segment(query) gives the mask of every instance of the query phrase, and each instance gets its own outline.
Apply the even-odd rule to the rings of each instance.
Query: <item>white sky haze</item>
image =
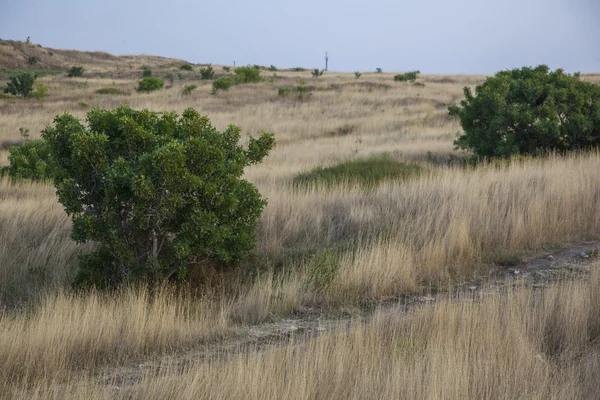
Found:
[[[329,69],[341,71],[371,71],[378,67],[386,71],[403,71],[417,69],[424,73],[492,73],[504,69],[543,64],[573,72],[600,72],[600,0],[416,0],[410,1],[376,0],[304,0],[300,1],[272,0],[229,0],[225,1],[157,0],[0,0],[0,38],[24,40],[30,35],[33,42],[49,47],[107,52],[115,54],[149,54],[180,58],[196,63],[235,64],[275,65],[280,68],[294,67],[323,68],[325,51],[329,52]]]

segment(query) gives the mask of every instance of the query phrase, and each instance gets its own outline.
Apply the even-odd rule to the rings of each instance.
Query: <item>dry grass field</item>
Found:
[[[0,182],[0,398],[263,399],[401,398],[430,399],[595,399],[600,397],[600,272],[595,261],[588,259],[591,273],[536,285],[524,283],[497,288],[481,283],[481,295],[454,293],[453,288],[500,273],[530,257],[580,242],[600,239],[600,153],[586,153],[481,165],[473,169],[451,164],[452,142],[461,126],[447,115],[447,107],[461,100],[463,86],[475,86],[484,76],[419,76],[418,85],[393,81],[393,73],[364,73],[359,80],[352,74],[328,72],[316,80],[307,71],[263,71],[264,82],[239,86],[211,95],[211,81],[201,81],[198,72],[178,70],[183,61],[146,56],[115,57],[103,54],[55,50],[0,41],[0,65],[7,68],[24,67],[25,56],[34,51],[43,66],[62,72],[38,79],[49,87],[47,100],[0,99],[0,165],[8,164],[7,144],[23,140],[19,128],[28,129],[32,139],[59,114],[67,111],[82,119],[92,107],[113,108],[124,102],[138,109],[182,111],[189,106],[208,116],[218,129],[237,124],[248,137],[266,130],[275,133],[277,145],[263,164],[248,168],[246,176],[269,201],[260,221],[256,247],[244,270],[213,276],[211,285],[195,290],[168,288],[156,294],[137,288],[124,288],[116,293],[72,293],[69,285],[77,264],[77,252],[86,250],[69,239],[70,223],[50,184]],[[381,155],[421,166],[421,174],[405,179],[390,179],[369,187],[349,181],[330,186],[293,184],[293,177],[312,168]],[[166,88],[146,95],[135,92],[143,65],[151,68],[156,76],[172,76]],[[308,335],[280,335],[278,323],[290,319],[313,320],[328,327]],[[443,298],[407,310],[396,304],[398,300],[441,294]],[[72,65],[82,65],[87,69],[82,78],[66,78],[64,71]],[[118,88],[129,95],[97,95],[97,89]],[[307,85],[310,95],[298,100],[293,90]],[[199,85],[189,96],[182,95],[184,85]],[[280,86],[292,89],[288,96],[278,96]],[[214,66],[217,75],[226,74],[222,66]],[[583,78],[600,83],[598,74]]]

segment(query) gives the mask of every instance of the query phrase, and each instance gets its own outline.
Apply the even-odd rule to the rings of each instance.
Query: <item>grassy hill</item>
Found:
[[[199,290],[151,290],[133,286],[109,293],[71,291],[78,252],[88,249],[70,239],[71,224],[50,183],[0,181],[0,398],[31,399],[202,399],[206,398],[259,399],[407,398],[412,399],[600,398],[600,271],[597,259],[600,234],[599,152],[481,164],[472,169],[460,163],[466,156],[452,148],[460,124],[448,115],[447,107],[463,99],[463,87],[477,85],[485,76],[421,75],[415,84],[393,81],[394,72],[364,71],[359,80],[353,73],[328,72],[314,79],[309,71],[261,70],[264,80],[213,93],[211,80],[202,80],[198,64],[190,72],[178,69],[186,61],[152,56],[114,56],[107,53],[49,49],[16,41],[0,41],[0,79],[22,68],[48,73],[37,80],[48,87],[46,99],[0,97],[0,166],[8,164],[9,146],[39,137],[40,131],[65,111],[83,120],[93,107],[112,108],[124,103],[138,109],[182,111],[191,106],[209,117],[218,130],[234,123],[242,128],[242,141],[264,130],[274,132],[277,144],[264,163],[250,167],[245,175],[268,200],[256,234],[256,246],[244,270],[203,275],[217,278]],[[147,94],[136,91],[144,66],[166,81],[164,88]],[[64,72],[75,64],[86,68],[82,77],[68,79]],[[215,66],[216,76],[234,74],[224,66]],[[599,74],[583,78],[600,83]],[[185,86],[198,86],[186,95]]]

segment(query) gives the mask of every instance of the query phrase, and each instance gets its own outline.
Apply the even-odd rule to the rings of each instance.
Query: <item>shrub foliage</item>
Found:
[[[148,92],[157,90],[161,89],[164,85],[164,82],[162,78],[157,77],[153,77],[149,76],[151,77],[146,77],[139,81],[138,88],[137,90],[140,92]]]
[[[469,87],[464,88],[465,99],[457,106],[449,107],[449,113],[459,117],[464,133],[454,142],[458,148],[471,150],[479,157],[507,157],[518,154],[536,155],[550,151],[566,151],[600,146],[600,87],[580,80],[579,74],[570,75],[559,69],[551,72],[545,64],[534,68],[527,67],[500,72],[476,87],[474,96]]]
[[[398,74],[394,76],[394,81],[398,81],[403,82],[405,81],[414,82],[417,78],[420,73],[420,71],[416,70],[418,71],[413,71],[407,72],[403,74]]]
[[[210,80],[214,78],[214,70],[212,66],[210,65],[206,66],[208,67],[204,67],[200,69],[201,79],[204,80]]]
[[[2,168],[1,175],[7,176],[19,180],[25,179],[38,180],[47,180],[52,178],[53,172],[53,168],[50,159],[49,149],[46,142],[42,140],[37,140],[33,141],[26,141],[19,145],[10,147],[9,150],[10,154],[8,158],[10,165]]]
[[[72,66],[68,72],[67,75],[69,77],[80,77],[83,75],[84,69],[83,67],[79,66]]]
[[[33,89],[33,85],[36,78],[34,74],[24,72],[12,77],[11,77],[7,83],[7,85],[4,89],[4,93],[8,93],[16,96],[29,97],[31,96]]]
[[[56,166],[54,181],[59,199],[73,220],[72,238],[78,242],[92,242],[96,244],[94,251],[80,257],[79,271],[75,282],[76,286],[110,287],[128,281],[165,282],[171,277],[184,277],[191,268],[203,268],[215,263],[234,264],[244,259],[253,245],[257,222],[265,203],[256,188],[242,177],[246,166],[260,162],[274,145],[274,135],[265,132],[257,139],[251,139],[247,149],[239,145],[240,129],[232,125],[222,132],[217,131],[206,117],[200,116],[194,109],[186,109],[180,117],[174,112],[157,113],[146,110],[136,111],[126,105],[113,110],[92,109],[87,115],[87,126],[69,114],[57,115],[53,124],[42,132]]]

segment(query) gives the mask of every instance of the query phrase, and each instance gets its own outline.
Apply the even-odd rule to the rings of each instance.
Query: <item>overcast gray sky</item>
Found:
[[[150,54],[181,58],[195,63],[248,64],[275,65],[279,67],[323,67],[325,50],[329,52],[329,69],[342,71],[370,71],[380,67],[387,71],[419,70],[423,73],[493,73],[499,70],[543,63],[553,68],[563,67],[570,72],[600,72],[600,0],[295,0],[232,0],[218,1],[162,0],[0,0],[0,38],[24,40],[29,35],[34,42],[48,47],[105,51],[115,54]]]

